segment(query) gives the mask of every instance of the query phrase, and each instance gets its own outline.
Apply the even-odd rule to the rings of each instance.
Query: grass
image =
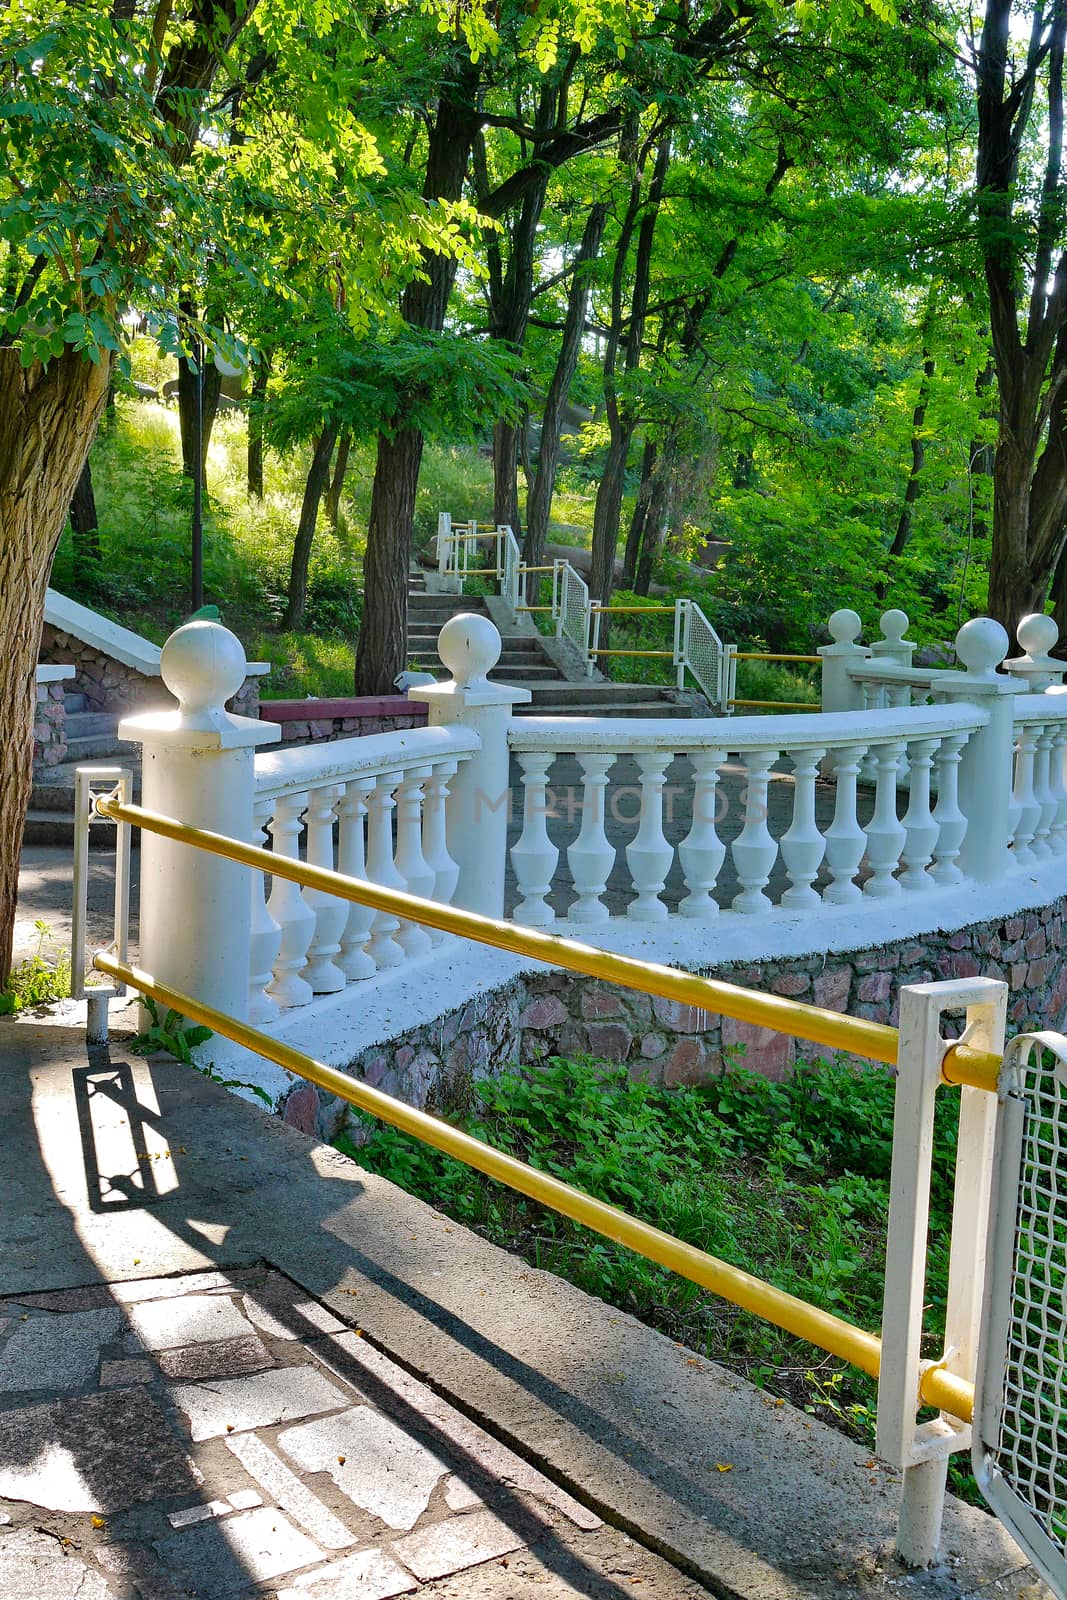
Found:
[[[0,1015],[8,1015],[51,1003],[69,997],[71,992],[71,970],[69,952],[47,948],[53,944],[52,928],[45,920],[37,919],[34,926],[38,934],[37,948],[29,958],[12,969],[6,990],[0,993]]]
[[[707,1086],[673,1089],[630,1080],[626,1072],[586,1058],[556,1060],[473,1084],[471,1104],[452,1118],[465,1131],[833,1313],[876,1331],[881,1322],[894,1089],[890,1075],[822,1063],[800,1067],[789,1082],[777,1085],[735,1064]],[[495,1242],[645,1321],[700,1355],[716,1360],[774,1394],[842,1427],[868,1449],[874,1444],[875,1382],[680,1278],[389,1128],[355,1114],[336,1142],[345,1153]],[[955,1103],[946,1093],[938,1107],[927,1300],[931,1355],[943,1330],[955,1141]]]

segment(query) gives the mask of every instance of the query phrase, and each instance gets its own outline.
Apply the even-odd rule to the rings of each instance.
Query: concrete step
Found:
[[[68,762],[116,761],[132,753],[136,747],[117,739],[113,731],[69,739],[67,748]]]
[[[539,653],[522,652],[505,649],[501,654],[496,670],[502,667],[531,668],[546,668],[554,678],[558,676],[555,668]],[[409,658],[416,658],[422,666],[432,669],[442,667],[441,658],[435,649],[411,647],[408,651]]]
[[[67,690],[64,695],[64,704],[68,717],[74,714],[79,714],[85,711],[87,703],[85,694]]]
[[[666,701],[629,705],[613,701],[604,703],[588,702],[577,704],[567,701],[554,702],[546,698],[535,698],[531,703],[516,706],[513,711],[516,716],[619,718],[633,719],[646,718],[673,720],[689,720],[696,714],[691,707]]]
[[[537,638],[520,635],[506,635],[501,638],[502,651],[539,657],[543,656],[544,652]],[[408,629],[407,642],[410,647],[436,653],[439,629]]]
[[[73,810],[69,813],[45,810],[31,809],[26,817],[23,839],[25,844],[63,847],[72,849],[75,842],[75,824]],[[117,825],[103,817],[93,822],[89,830],[89,843],[91,848],[115,849]],[[139,835],[134,831],[133,838],[135,846],[139,843]]]
[[[663,688],[657,685],[623,684],[589,680],[580,682],[560,682],[558,694],[553,696],[563,702],[578,706],[588,703],[627,705],[657,707],[663,702]]]
[[[114,740],[117,734],[118,719],[113,713],[103,712],[92,712],[82,710],[72,714],[68,711],[65,723],[68,743],[74,739],[110,734]]]

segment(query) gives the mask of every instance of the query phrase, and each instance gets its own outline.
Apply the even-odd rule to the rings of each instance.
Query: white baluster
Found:
[[[280,950],[282,936],[281,929],[268,910],[265,892],[265,873],[253,869],[251,876],[250,985],[248,1020],[254,1024],[270,1022],[279,1015],[278,1003],[265,989],[271,981],[274,963]],[[254,827],[251,841],[257,848],[265,844],[267,826],[272,809],[271,801],[256,801],[254,808]]]
[[[1065,747],[1067,743],[1067,727],[1057,723],[1054,727],[1050,757],[1050,788],[1056,807],[1050,840],[1054,854],[1059,855],[1067,851],[1067,772],[1065,768]]]
[[[725,845],[717,836],[718,769],[726,757],[725,749],[694,751],[691,756],[694,778],[692,823],[689,833],[678,849],[688,893],[678,907],[682,915],[697,919],[709,919],[718,915],[719,907],[712,894],[725,857]]]
[[[899,769],[904,750],[904,741],[891,741],[877,746],[875,750],[877,781],[874,813],[866,829],[868,862],[873,871],[864,886],[864,893],[871,898],[891,898],[901,894],[901,887],[894,874],[906,836],[897,814],[897,789]]]
[[[967,734],[950,734],[943,737],[935,757],[936,765],[938,797],[933,815],[938,831],[929,876],[939,885],[949,885],[961,882],[964,877],[956,862],[967,829],[967,821],[959,806],[958,794],[961,751],[967,740]]]
[[[313,996],[311,987],[300,974],[305,965],[306,953],[315,931],[316,915],[304,900],[298,884],[274,874],[268,908],[282,935],[278,955],[274,964],[274,979],[267,990],[280,1006],[299,1006],[309,1003]],[[274,814],[269,826],[275,854],[299,861],[298,841],[301,831],[301,817],[308,800],[306,793],[279,796],[274,803]]]
[[[1013,838],[1013,855],[1016,862],[1024,864],[1033,862],[1037,858],[1030,847],[1036,827],[1040,809],[1034,791],[1034,761],[1038,731],[1032,726],[1024,725],[1016,729],[1015,780],[1013,798],[1018,809]]]
[[[823,900],[835,904],[853,903],[861,898],[861,891],[854,881],[866,844],[866,837],[857,819],[857,778],[866,747],[860,744],[841,747],[830,755],[836,786],[834,819],[825,836],[825,858],[832,880],[823,892]]]
[[[674,857],[674,850],[663,833],[663,791],[666,769],[673,759],[673,752],[652,751],[636,753],[635,759],[640,773],[641,801],[638,831],[624,852],[637,894],[626,909],[629,919],[646,922],[663,921],[668,917],[668,908],[660,896]]]
[[[889,706],[893,708],[911,707],[912,699],[912,693],[911,686],[906,684],[888,684],[886,690],[886,697]]]
[[[903,821],[906,838],[901,858],[905,870],[900,874],[899,882],[905,889],[919,890],[931,887],[931,877],[927,870],[939,838],[939,826],[931,811],[931,770],[938,740],[931,739],[912,742],[908,747],[910,762],[910,783],[909,802]]]
[[[374,779],[361,779],[347,783],[338,808],[339,824],[338,870],[346,876],[363,880],[367,878],[364,830],[368,796],[374,787]],[[349,981],[366,980],[377,971],[376,963],[366,950],[375,913],[371,907],[353,902],[348,909],[348,916],[340,941],[341,954],[338,965]]]
[[[424,786],[425,794],[423,809],[423,854],[434,875],[432,898],[444,904],[450,904],[458,879],[458,865],[449,854],[447,846],[447,826],[446,809],[449,781],[457,772],[457,761],[435,763]],[[432,944],[437,945],[451,937],[440,930],[432,929],[429,932]]]
[[[511,849],[511,860],[522,899],[514,913],[516,921],[533,926],[546,926],[554,922],[554,912],[546,900],[558,862],[559,851],[549,838],[546,821],[548,810],[548,772],[556,758],[553,752],[530,751],[518,753],[523,785],[523,824],[521,836]]]
[[[791,884],[782,894],[781,905],[791,908],[802,908],[820,905],[822,900],[812,885],[823,858],[827,844],[816,826],[815,813],[816,781],[820,762],[826,752],[822,748],[787,751],[794,768],[794,797],[790,826],[780,841],[780,850]]]
[[[886,688],[884,683],[870,683],[865,685],[864,711],[885,709],[886,705]],[[859,781],[866,786],[873,786],[876,781],[877,768],[874,747],[869,747],[864,750],[859,773]]]
[[[394,865],[392,835],[393,792],[400,780],[402,773],[392,772],[379,776],[368,799],[368,833],[367,876],[373,882],[387,888],[404,889],[404,883]],[[397,965],[404,960],[404,951],[394,936],[401,925],[397,917],[379,910],[372,919],[368,952],[379,968]]]
[[[1053,734],[1052,727],[1047,724],[1039,727],[1034,761],[1034,789],[1038,812],[1031,849],[1037,858],[1046,859],[1054,854],[1050,840],[1050,836],[1057,809],[1050,785],[1050,758]]]
[[[408,892],[423,899],[431,899],[434,885],[434,874],[424,856],[422,845],[422,822],[423,784],[430,772],[429,766],[408,770],[397,790],[397,845],[395,857],[396,868]],[[395,937],[409,958],[425,954],[433,947],[428,930],[415,921],[404,919]]]
[[[348,904],[325,891],[304,887],[303,894],[305,902],[315,914],[316,926],[307,954],[307,965],[302,975],[315,993],[333,993],[345,988],[346,976],[332,958],[340,952],[340,939],[348,918]],[[341,793],[340,786],[324,786],[312,790],[306,812],[308,864],[329,869],[334,867],[333,838],[334,805]]]
[[[615,848],[608,841],[604,824],[607,775],[617,758],[615,754],[577,753],[577,759],[583,775],[582,821],[578,838],[567,847],[567,859],[578,898],[567,912],[570,920],[587,924],[597,924],[609,920],[609,911],[601,898],[616,856]]]
[[[778,751],[753,751],[741,753],[746,772],[746,782],[744,790],[745,818],[742,832],[729,848],[742,890],[732,900],[733,909],[744,913],[758,913],[771,908],[771,901],[764,891],[778,854],[778,848],[767,827],[769,773],[778,755]]]

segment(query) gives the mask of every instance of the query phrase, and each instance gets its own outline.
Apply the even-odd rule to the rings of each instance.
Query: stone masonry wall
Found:
[[[263,703],[260,714],[263,720],[276,721],[281,725],[281,744],[298,746],[419,727],[427,723],[427,708],[400,695],[313,701],[268,701]]]
[[[37,683],[34,729],[34,753],[33,758],[35,766],[52,767],[62,762],[67,754],[66,717],[64,698],[65,682]]]
[[[571,973],[548,971],[524,976],[394,1040],[364,1050],[349,1067],[354,1075],[411,1104],[447,1107],[463,1104],[472,1080],[496,1073],[509,1063],[530,1064],[553,1054],[586,1054],[627,1067],[629,1073],[671,1086],[709,1081],[735,1060],[778,1081],[788,1075],[797,1061],[826,1056],[826,1049],[679,1003],[638,994]],[[897,991],[905,984],[982,975],[1010,983],[1009,1019],[1016,1032],[1031,1024],[1060,1028],[1067,1010],[1067,961],[1060,947],[1067,900],[1058,900],[1045,908],[959,930],[843,954],[814,955],[758,964],[723,964],[707,975],[884,1023],[897,1022]],[[280,1107],[287,1122],[328,1139],[347,1120],[346,1104],[307,1084],[294,1086]]]
[[[41,663],[74,665],[77,675],[65,685],[67,692],[84,693],[87,709],[93,711],[122,711],[170,703],[170,697],[159,677],[148,677],[100,652],[90,645],[46,623],[43,628],[39,656]]]

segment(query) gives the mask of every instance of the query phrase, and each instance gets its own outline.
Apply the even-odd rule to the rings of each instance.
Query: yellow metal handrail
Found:
[[[196,828],[145,808],[102,797],[95,801],[97,813],[354,903],[615,984],[764,1027],[831,1048],[896,1066],[900,1033],[893,1027],[619,954],[530,927],[485,916],[289,858],[207,830]],[[963,1044],[948,1043],[941,1067],[944,1082],[995,1091],[1002,1058]]]
[[[157,980],[153,976],[103,952],[94,958],[95,967],[196,1022],[293,1072],[364,1111],[618,1243],[789,1332],[877,1377],[881,1366],[881,1339],[833,1314],[828,1313],[555,1178],[476,1139],[440,1119],[396,1099]],[[970,1422],[973,1412],[973,1386],[936,1366],[923,1373],[920,1391],[923,1402]]]
[[[805,664],[821,665],[822,658],[816,655],[758,652],[740,652],[734,651],[734,660],[760,660],[774,662],[797,662]]]

